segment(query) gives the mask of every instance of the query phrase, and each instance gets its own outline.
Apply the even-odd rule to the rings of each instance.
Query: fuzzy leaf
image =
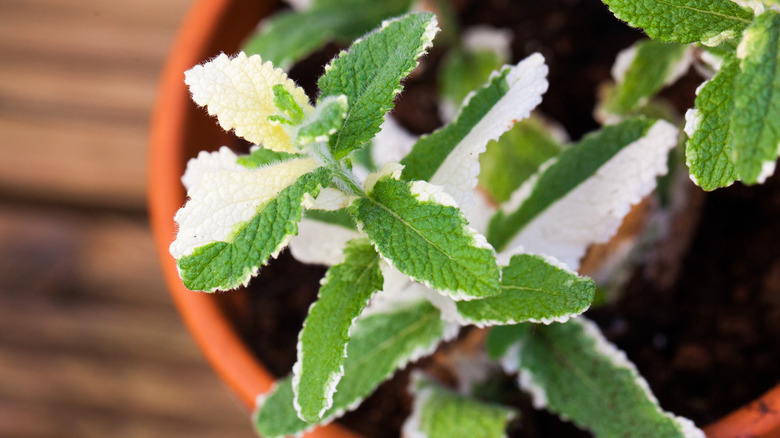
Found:
[[[176,258],[182,280],[189,289],[206,291],[227,290],[246,284],[271,257],[275,257],[297,231],[297,223],[301,220],[303,199],[306,194],[316,196],[321,187],[329,183],[332,174],[325,168],[315,169],[316,163],[309,159],[288,161],[274,166],[241,172],[229,171],[215,173],[213,177],[190,192],[190,201],[175,215],[180,229],[176,240],[171,246],[171,252]],[[224,195],[227,199],[217,199]]]
[[[500,203],[508,201],[511,195],[524,182],[537,171],[540,165],[561,152],[562,146],[550,133],[543,121],[532,116],[515,124],[513,128],[506,132],[496,141],[488,142],[485,152],[481,154],[479,159],[481,170],[479,177],[479,185],[487,191],[494,200]]]
[[[298,158],[306,158],[301,154],[294,154],[283,152],[277,152],[257,146],[255,146],[250,150],[250,154],[237,157],[237,163],[249,169],[270,165]]]
[[[593,432],[597,437],[669,437],[704,438],[704,434],[688,420],[663,411],[644,380],[623,353],[605,339],[595,324],[581,317],[564,324],[539,325],[523,324],[519,329],[522,333],[516,349],[508,349],[512,357],[507,357],[505,361],[519,365],[521,387],[530,393],[536,408],[546,408]]]
[[[190,159],[187,164],[185,172],[181,179],[182,183],[188,192],[201,184],[204,178],[209,172],[230,170],[237,171],[242,171],[251,166],[244,166],[240,158],[231,149],[226,146],[221,146],[219,150],[210,152],[206,151],[201,151],[196,158]]]
[[[595,284],[591,278],[580,277],[575,273],[554,265],[543,257],[537,255],[521,254],[512,257],[508,266],[502,267],[501,294],[478,300],[456,303],[459,314],[467,322],[478,326],[514,324],[527,321],[549,323],[555,321],[562,322],[587,310],[594,297]]]
[[[497,294],[499,290],[499,272],[492,249],[475,231],[470,229],[465,219],[449,197],[438,188],[421,181],[408,183],[386,176],[376,182],[367,197],[356,200],[351,207],[351,212],[380,253],[400,271],[414,279],[442,292],[457,300],[478,298]]]
[[[330,139],[329,146],[335,159],[341,159],[367,142],[378,132],[384,116],[393,106],[393,100],[402,89],[400,81],[417,66],[417,60],[431,46],[433,38],[438,30],[435,15],[428,13],[414,13],[383,22],[381,27],[359,39],[346,51],[342,51],[336,59],[326,66],[325,73],[318,82],[321,93],[320,100],[333,95],[347,95],[349,110],[342,129]]]
[[[362,316],[356,320],[347,349],[347,357],[344,363],[344,376],[337,387],[332,406],[324,415],[321,423],[327,423],[349,411],[357,408],[362,401],[373,392],[378,385],[390,377],[397,370],[425,355],[430,354],[445,336],[445,323],[441,320],[439,311],[425,300],[388,312]],[[278,381],[278,386],[270,393],[259,398],[254,418],[255,430],[264,437],[271,438],[296,435],[314,426],[299,419],[293,405],[292,377]]]
[[[757,17],[755,24],[746,30],[737,49],[737,55],[740,60],[740,74],[735,81],[734,102],[734,111],[730,125],[731,134],[728,139],[735,166],[743,182],[750,184],[763,181],[774,172],[780,144],[780,14],[772,9]]]
[[[320,210],[307,210],[304,214],[305,218],[328,224],[338,226],[350,230],[356,230],[356,225],[354,220],[346,208],[332,211]]]
[[[695,103],[695,109],[689,110],[686,116],[687,123],[685,129],[689,137],[686,146],[686,161],[693,181],[705,190],[712,190],[730,185],[739,178],[736,169],[732,162],[729,138],[732,134],[729,128],[730,121],[734,110],[734,83],[739,73],[738,62],[733,55],[726,58],[714,78],[704,84],[698,91]]]
[[[375,28],[386,18],[402,14],[409,10],[411,0],[386,0],[378,3],[373,0],[341,0],[336,2],[316,2],[310,10],[299,12],[283,12],[274,16],[260,28],[260,32],[252,37],[245,45],[245,51],[250,54],[259,54],[279,67],[288,68],[331,41],[346,44]]]
[[[517,415],[517,411],[508,407],[480,401],[444,388],[430,378],[426,378],[418,375],[413,375],[411,389],[414,398],[411,415],[404,424],[402,431],[405,437],[436,438],[504,438],[508,422]]]
[[[317,300],[311,307],[299,337],[297,361],[293,368],[293,387],[295,395],[294,402],[300,418],[308,422],[317,422],[331,405],[336,387],[344,372],[343,366],[350,337],[349,333],[354,321],[361,313],[374,293],[383,287],[383,278],[379,266],[380,258],[368,241],[363,239],[349,242],[345,250],[345,261],[330,268],[323,279]]]
[[[497,139],[518,121],[529,116],[531,110],[539,104],[548,86],[546,78],[547,67],[541,54],[534,54],[514,66],[506,66],[499,72],[495,73],[484,87],[476,91],[464,105],[457,117],[451,123],[429,135],[421,137],[401,163],[405,165],[401,178],[408,180],[424,180],[443,187],[455,200],[468,217],[474,204],[474,191],[480,171],[479,156],[485,149],[488,142]]]
[[[652,38],[664,41],[686,43],[702,42],[707,45],[716,45],[725,38],[734,38],[753,20],[753,11],[742,7],[730,0],[603,0],[616,17],[627,22],[630,26],[641,28]]]
[[[316,142],[321,142],[326,143],[341,127],[347,114],[348,105],[346,96],[340,95],[338,96],[330,96],[320,101],[315,109],[299,127],[297,133],[296,143],[301,146]]]
[[[226,130],[234,129],[236,134],[253,143],[275,151],[296,153],[288,133],[279,123],[268,120],[274,116],[286,116],[285,112],[277,108],[273,89],[274,85],[280,85],[293,97],[294,101],[306,114],[313,110],[304,91],[293,83],[281,69],[277,69],[269,62],[264,62],[258,54],[248,57],[242,52],[232,58],[222,54],[205,64],[196,66],[185,73],[185,82],[189,87],[193,99],[198,105],[206,106],[210,115],[216,115],[221,126]]]
[[[604,242],[612,236],[633,204],[637,204],[655,188],[657,176],[667,173],[667,152],[677,144],[678,133],[676,128],[664,121],[654,121],[638,118],[607,126],[597,132],[586,136],[578,143],[566,149],[555,162],[525,183],[491,220],[488,230],[488,240],[500,251],[524,248],[523,252],[551,255],[576,271],[580,259],[590,244]]]
[[[606,111],[615,114],[624,114],[632,112],[642,106],[661,89],[666,85],[673,82],[686,72],[690,64],[689,47],[684,45],[650,40],[643,40],[630,47],[628,52],[622,52],[616,63],[617,67],[621,67],[619,64],[621,57],[632,56],[631,61],[624,72],[617,72],[620,77],[615,78],[616,86],[605,106]]]

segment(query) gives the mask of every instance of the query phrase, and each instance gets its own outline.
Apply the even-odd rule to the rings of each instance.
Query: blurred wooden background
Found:
[[[0,0],[0,437],[254,437],[247,416],[209,368],[185,330],[165,290],[147,224],[144,196],[148,124],[162,62],[191,0]]]

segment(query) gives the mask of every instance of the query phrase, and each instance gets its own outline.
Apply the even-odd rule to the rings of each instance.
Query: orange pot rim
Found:
[[[152,230],[156,248],[167,286],[175,304],[187,327],[205,356],[222,380],[237,397],[246,410],[253,410],[258,396],[272,390],[275,379],[250,351],[233,324],[222,310],[214,295],[193,292],[185,288],[180,279],[174,259],[170,256],[168,248],[177,233],[173,217],[185,200],[185,194],[180,182],[185,164],[185,145],[188,114],[194,108],[183,80],[183,72],[217,54],[210,45],[230,28],[232,35],[245,35],[252,29],[246,25],[247,16],[256,23],[269,14],[275,5],[276,1],[240,0],[198,0],[188,13],[178,33],[162,72],[151,122],[148,185],[148,200]],[[780,384],[757,399],[704,429],[708,438],[732,438],[748,436],[759,438],[780,437]],[[359,436],[335,424],[317,428],[306,434],[305,438],[358,438]],[[244,28],[237,29],[232,23],[236,17],[244,17]],[[241,40],[234,37],[225,47],[237,47]]]
[[[185,201],[185,193],[180,181],[186,161],[185,152],[186,128],[193,106],[183,79],[184,71],[218,54],[211,46],[213,41],[222,37],[226,29],[234,36],[225,47],[237,47],[241,40],[234,35],[247,35],[256,23],[274,8],[276,1],[240,0],[199,0],[192,6],[177,35],[161,75],[156,104],[153,110],[150,131],[150,142],[148,184],[148,198],[151,226],[160,263],[168,289],[178,310],[200,349],[222,380],[237,397],[246,410],[254,410],[257,397],[271,390],[276,379],[254,356],[242,339],[235,326],[227,317],[213,294],[197,293],[186,289],[180,280],[175,262],[167,249],[177,233],[173,216]],[[332,424],[309,431],[305,438],[360,438],[356,434],[336,424]],[[232,21],[238,17],[244,22],[243,28],[236,29]]]

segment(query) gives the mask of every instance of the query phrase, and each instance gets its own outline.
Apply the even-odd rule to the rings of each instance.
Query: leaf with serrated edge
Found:
[[[348,104],[347,97],[343,95],[337,96],[330,96],[320,101],[315,109],[297,129],[296,143],[301,146],[316,142],[321,142],[326,143],[332,135],[336,133],[341,127],[347,114]]]
[[[655,188],[657,176],[666,174],[668,152],[677,144],[678,130],[668,122],[639,119],[631,119],[616,125],[607,126],[567,149],[552,163],[518,189],[491,221],[487,238],[506,256],[518,251],[553,256],[573,270],[577,270],[581,258],[590,244],[605,242],[614,234],[633,204],[637,204]]]
[[[641,28],[652,38],[664,41],[674,41],[682,43],[702,42],[706,45],[716,45],[725,39],[737,36],[753,20],[753,11],[742,7],[730,0],[603,0],[616,17],[627,22],[630,26]]]
[[[502,267],[501,294],[479,300],[456,303],[457,311],[464,322],[481,327],[495,325],[514,324],[527,321],[544,323],[563,322],[587,310],[594,297],[595,284],[591,278],[581,277],[562,266],[558,266],[556,260],[537,255],[521,254],[512,257],[508,266]]]
[[[470,228],[450,197],[439,188],[422,181],[407,183],[385,175],[371,185],[367,181],[368,196],[355,201],[350,208],[358,223],[381,254],[386,258],[401,272],[457,300],[471,299],[494,295],[499,292],[499,272],[492,249],[476,231]]]
[[[728,139],[733,161],[743,182],[750,184],[763,182],[774,173],[780,145],[780,13],[773,10],[768,10],[757,18],[755,23],[745,31],[737,50],[737,56],[740,60],[740,73],[735,80],[734,97],[734,108],[730,128],[731,134]]]
[[[341,159],[370,140],[378,131],[385,115],[393,106],[393,99],[403,89],[399,82],[417,66],[417,59],[431,46],[433,38],[438,30],[435,15],[428,13],[413,13],[397,18],[385,21],[379,28],[359,39],[346,51],[342,51],[336,59],[326,66],[324,75],[319,79],[318,84],[322,94],[320,99],[334,95],[346,95],[349,103],[349,111],[343,126],[335,136],[331,137],[329,146],[335,159]]]
[[[738,61],[731,55],[725,59],[714,78],[702,84],[697,90],[695,109],[688,110],[685,116],[686,120],[685,131],[689,138],[686,143],[686,163],[689,168],[691,179],[704,190],[712,190],[730,185],[739,178],[732,160],[728,138],[732,135],[729,125],[734,109],[734,82],[739,72]]]
[[[507,425],[517,414],[514,409],[496,404],[484,402],[444,388],[431,378],[416,371],[411,377],[410,390],[413,396],[412,412],[401,428],[404,438],[504,438]]]
[[[243,171],[219,171],[206,173],[201,184],[189,191],[190,201],[174,216],[179,228],[177,238],[170,247],[171,254],[176,258],[180,274],[186,286],[191,289],[208,291],[227,290],[246,284],[271,257],[275,257],[297,231],[297,224],[301,218],[305,193],[314,195],[331,180],[331,172],[310,159],[297,159],[267,167]]]
[[[218,151],[211,152],[201,151],[196,158],[190,159],[187,164],[185,172],[181,179],[184,186],[188,191],[193,188],[201,184],[204,177],[208,172],[225,170],[242,171],[247,168],[238,162],[239,158],[231,149],[226,146],[222,146]]]
[[[408,11],[411,0],[387,0],[380,2],[373,0],[340,0],[325,4],[317,1],[311,9],[304,11],[279,13],[260,26],[260,32],[249,39],[244,49],[247,53],[258,54],[271,61],[276,65],[286,69],[331,41],[346,44],[359,37],[379,25],[383,19],[401,14]]]
[[[304,158],[305,156],[301,154],[294,154],[283,152],[277,152],[255,145],[250,148],[250,153],[247,155],[242,155],[237,157],[237,163],[247,168],[251,169],[272,164],[274,164],[296,158]]]
[[[663,87],[676,81],[687,71],[693,59],[691,47],[674,43],[667,43],[651,40],[642,40],[618,54],[612,70],[612,75],[616,85],[608,101],[604,103],[605,110],[614,114],[624,114],[633,111],[642,106]]]
[[[308,422],[316,422],[320,420],[325,411],[331,407],[336,386],[344,373],[343,365],[346,355],[350,329],[354,321],[361,313],[374,293],[382,288],[383,280],[379,265],[380,258],[368,240],[361,239],[349,243],[344,252],[344,261],[330,268],[322,280],[317,301],[310,308],[298,340],[298,357],[293,369],[294,404],[300,418]]]
[[[689,420],[663,411],[644,380],[624,353],[608,342],[594,323],[580,317],[563,324],[539,325],[525,324],[518,328],[520,337],[514,348],[507,349],[509,368],[519,365],[519,382],[521,387],[531,394],[534,408],[546,408],[593,432],[598,437],[614,437],[630,435],[634,437],[704,438],[704,433]]]
[[[365,314],[356,320],[347,349],[347,357],[344,363],[344,376],[337,387],[332,406],[319,424],[325,424],[356,408],[381,383],[387,379],[397,370],[420,358],[433,352],[440,342],[452,338],[456,332],[452,332],[441,319],[438,310],[427,302],[418,300],[386,312]],[[260,435],[269,438],[298,435],[315,426],[299,419],[293,405],[292,377],[280,381],[273,390],[258,397],[254,419],[255,428]]]
[[[402,177],[408,180],[424,180],[443,187],[455,200],[469,220],[475,207],[474,191],[480,171],[479,156],[485,149],[488,142],[497,139],[517,122],[529,116],[531,110],[537,106],[548,86],[546,76],[548,69],[541,54],[534,54],[514,66],[507,66],[494,74],[485,86],[470,96],[454,121],[430,135],[421,137],[412,150],[402,162],[405,166]]]
[[[281,114],[274,102],[273,85],[281,84],[292,95],[296,103],[307,113],[313,110],[303,89],[299,87],[280,69],[275,68],[270,62],[264,62],[258,54],[248,57],[242,52],[232,58],[222,54],[204,64],[193,67],[185,73],[185,82],[189,87],[193,99],[198,105],[206,106],[210,115],[216,115],[222,128],[228,131],[234,129],[236,134],[251,142],[275,151],[286,152],[297,152],[287,131],[280,124],[269,121],[267,117]]]

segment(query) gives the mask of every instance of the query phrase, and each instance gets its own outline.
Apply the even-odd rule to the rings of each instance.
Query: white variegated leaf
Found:
[[[195,249],[213,242],[227,241],[236,228],[249,220],[257,213],[259,208],[274,198],[284,189],[296,181],[302,175],[313,170],[319,166],[315,160],[306,158],[291,160],[274,165],[254,169],[224,170],[207,171],[202,174],[199,184],[190,188],[186,205],[178,211],[175,217],[179,229],[176,240],[170,245],[170,252],[175,258],[179,259],[192,253]]]
[[[313,110],[304,91],[300,88],[280,69],[275,68],[269,61],[264,63],[259,55],[247,56],[242,52],[232,58],[222,54],[204,64],[196,66],[185,73],[185,82],[189,87],[193,99],[198,105],[206,106],[210,115],[216,115],[221,126],[226,130],[234,129],[236,134],[255,144],[260,144],[269,149],[282,152],[296,152],[289,134],[281,124],[267,120],[269,116],[281,114],[274,102],[273,86],[281,84],[292,96],[297,104],[308,114]]]

